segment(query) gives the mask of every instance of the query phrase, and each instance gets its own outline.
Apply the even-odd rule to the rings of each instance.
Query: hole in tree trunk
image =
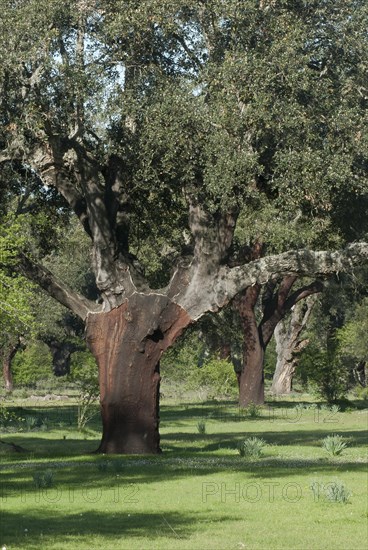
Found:
[[[163,332],[160,329],[156,329],[153,333],[147,336],[147,339],[157,343],[162,340],[163,340],[164,336]]]

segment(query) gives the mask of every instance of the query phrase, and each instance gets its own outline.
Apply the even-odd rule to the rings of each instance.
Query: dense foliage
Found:
[[[79,144],[102,166],[109,158],[112,169],[114,156],[124,160],[123,193],[127,196],[123,208],[130,219],[131,245],[154,283],[167,279],[168,271],[178,253],[186,250],[186,200],[190,196],[205,203],[212,212],[231,207],[242,208],[237,234],[241,242],[261,239],[272,250],[308,244],[334,245],[361,237],[366,231],[367,185],[366,177],[367,139],[365,130],[367,98],[365,83],[367,3],[356,0],[331,2],[215,0],[208,2],[179,0],[130,2],[123,0],[104,2],[2,1],[1,56],[1,145],[14,163],[1,172],[4,185],[10,169],[23,184],[38,189],[39,199],[45,201],[39,178],[25,169],[24,159],[31,158],[38,144],[50,139],[58,149]]]

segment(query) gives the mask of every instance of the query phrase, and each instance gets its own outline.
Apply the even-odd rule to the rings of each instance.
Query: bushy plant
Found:
[[[238,448],[239,453],[241,457],[253,459],[261,458],[260,457],[262,454],[263,450],[267,444],[263,439],[256,437],[252,437],[244,440],[239,443]]]
[[[309,389],[319,397],[325,400],[330,404],[335,402],[345,395],[350,386],[350,380],[351,372],[349,366],[344,363],[336,353],[336,349],[333,346],[329,349],[323,349],[316,345],[310,344],[301,357],[300,364],[301,373],[303,378],[308,381]]]
[[[245,415],[251,418],[257,418],[261,416],[261,406],[254,404],[256,403],[251,402],[244,410]]]
[[[345,504],[349,502],[350,497],[352,493],[348,490],[342,482],[337,480],[332,482],[325,484],[318,481],[314,481],[310,484],[310,488],[314,496],[314,501],[317,502],[321,497],[330,502],[337,502]]]
[[[350,497],[352,493],[347,489],[343,483],[338,481],[334,481],[324,486],[324,495],[326,499],[331,502],[337,502],[345,504],[349,502]]]
[[[164,382],[167,381],[180,383],[182,385],[190,385],[190,379],[198,367],[203,351],[204,344],[199,337],[197,332],[188,332],[175,345],[167,350],[160,361],[160,368],[162,377]]]
[[[7,429],[15,427],[24,421],[24,419],[22,418],[14,412],[9,410],[8,408],[2,405],[0,405],[0,428],[3,429]]]
[[[365,400],[363,401],[368,401],[368,386],[364,387],[357,387],[356,390],[356,396],[360,399]]]
[[[49,430],[49,421],[47,417],[45,417],[42,421],[40,425],[40,430],[44,432]]]
[[[91,420],[97,413],[95,405],[99,395],[98,368],[92,355],[87,351],[74,353],[71,364],[71,373],[70,378],[74,383],[78,390],[77,403],[77,424],[78,430],[83,430],[89,420]]]
[[[44,471],[39,471],[34,473],[33,475],[33,479],[34,483],[37,488],[48,488],[54,486],[54,472],[50,470],[46,470]]]
[[[205,434],[206,432],[206,422],[203,420],[201,420],[197,422],[197,429],[199,434]]]
[[[339,353],[348,360],[352,359],[354,363],[363,362],[368,362],[368,298],[364,298],[360,304],[355,304],[352,316],[350,318],[341,329],[337,330],[337,338],[339,345]]]
[[[322,440],[322,446],[327,452],[333,456],[339,456],[347,446],[347,443],[345,442],[343,437],[339,435],[334,434],[329,436],[328,436]]]
[[[31,430],[37,427],[38,423],[38,420],[36,416],[28,415],[27,415],[24,420],[25,426],[27,430]]]
[[[37,382],[47,380],[53,378],[52,369],[52,359],[51,354],[46,344],[36,341],[31,343],[23,350],[18,351],[12,363],[12,370],[15,386],[28,386],[35,387]]]
[[[232,396],[236,396],[238,392],[236,378],[233,366],[228,360],[211,359],[204,362],[202,366],[196,368],[192,373],[190,384],[193,389],[201,389],[206,390],[208,397]]]
[[[160,363],[163,382],[180,384],[181,390],[191,391],[195,391],[201,399],[221,397],[233,397],[237,396],[237,384],[233,364],[226,360],[219,360],[216,356],[215,351],[211,353],[203,340],[203,337],[198,330],[193,330],[165,353]]]

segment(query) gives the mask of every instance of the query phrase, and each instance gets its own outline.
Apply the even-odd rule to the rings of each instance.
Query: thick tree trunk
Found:
[[[264,404],[265,399],[264,392],[264,371],[263,367],[264,355],[264,351],[261,346],[260,343],[254,340],[252,349],[246,353],[245,366],[238,376],[239,392],[239,407],[246,407],[251,403],[259,405]]]
[[[281,319],[275,329],[275,333],[277,360],[276,367],[271,388],[273,395],[281,395],[290,393],[292,389],[292,384],[293,378],[298,362],[300,352],[308,343],[307,339],[299,338],[307,323],[316,300],[316,296],[312,295],[303,302],[297,303],[291,311],[291,314],[286,318]]]
[[[238,378],[240,397],[239,401],[241,406],[246,406],[250,403],[264,404],[264,367],[263,362],[266,349],[279,322],[279,339],[285,326],[282,321],[287,311],[292,310],[291,320],[282,342],[279,343],[278,354],[280,362],[274,383],[275,392],[291,390],[291,380],[295,370],[295,353],[301,349],[304,344],[299,338],[301,332],[306,324],[315,301],[314,295],[323,289],[321,281],[314,281],[309,285],[302,287],[290,294],[297,277],[292,275],[286,275],[277,286],[277,281],[270,281],[266,287],[262,297],[263,315],[261,322],[257,327],[255,308],[261,289],[260,285],[254,285],[248,289],[234,301],[234,305],[237,309],[243,324],[244,342],[244,352],[243,369],[237,374]],[[308,298],[303,305],[299,305],[301,300]],[[277,384],[281,386],[277,390]]]
[[[99,369],[100,397],[103,431],[102,440],[97,452],[123,454],[154,454],[160,452],[159,421],[159,386],[160,382],[159,363],[162,352],[172,344],[191,320],[184,310],[169,301],[165,296],[157,294],[148,295],[136,294],[123,304],[109,312],[89,315],[87,319],[87,342],[98,363]]]
[[[260,337],[260,333],[258,328],[254,310],[260,290],[260,286],[256,285],[247,289],[244,294],[238,297],[234,303],[234,305],[238,310],[243,327],[244,338],[243,351],[243,363],[241,371],[237,373],[239,389],[239,407],[247,407],[250,403],[259,404],[264,404],[264,378],[263,367],[264,351]]]
[[[17,352],[21,345],[19,337],[16,342],[11,343],[4,347],[3,354],[3,374],[4,386],[6,391],[13,391],[13,378],[11,368],[12,362]]]
[[[296,366],[296,359],[295,359],[293,346],[287,338],[287,330],[285,326],[288,321],[281,320],[275,330],[276,348],[277,358],[276,367],[273,379],[271,390],[274,395],[281,395],[290,393],[292,389],[292,381]]]

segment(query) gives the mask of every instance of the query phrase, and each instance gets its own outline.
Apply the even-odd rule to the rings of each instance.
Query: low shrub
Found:
[[[322,446],[330,455],[335,456],[340,455],[347,446],[347,443],[345,442],[343,437],[335,434],[328,436],[322,440]]]
[[[206,422],[203,420],[199,420],[197,424],[197,429],[199,434],[205,434],[206,432]]]
[[[245,415],[251,418],[257,418],[261,416],[261,406],[259,405],[254,404],[256,403],[251,402],[244,410]]]
[[[18,428],[20,424],[25,420],[19,416],[14,412],[9,410],[6,406],[0,405],[0,428],[4,430],[10,430],[8,429]]]
[[[24,420],[25,426],[27,430],[31,430],[37,427],[38,423],[38,420],[36,416],[27,415]]]
[[[34,473],[33,475],[33,479],[34,483],[37,488],[46,488],[53,487],[54,485],[54,475],[53,471],[49,470],[44,470],[46,471],[39,471]]]
[[[336,502],[346,504],[349,502],[352,493],[347,489],[343,483],[338,481],[334,481],[324,486],[324,495],[327,501],[332,502]]]
[[[255,437],[251,437],[253,438],[248,438],[240,442],[238,446],[238,450],[241,457],[253,459],[261,458],[260,457],[262,454],[264,448],[267,444],[263,439]]]

